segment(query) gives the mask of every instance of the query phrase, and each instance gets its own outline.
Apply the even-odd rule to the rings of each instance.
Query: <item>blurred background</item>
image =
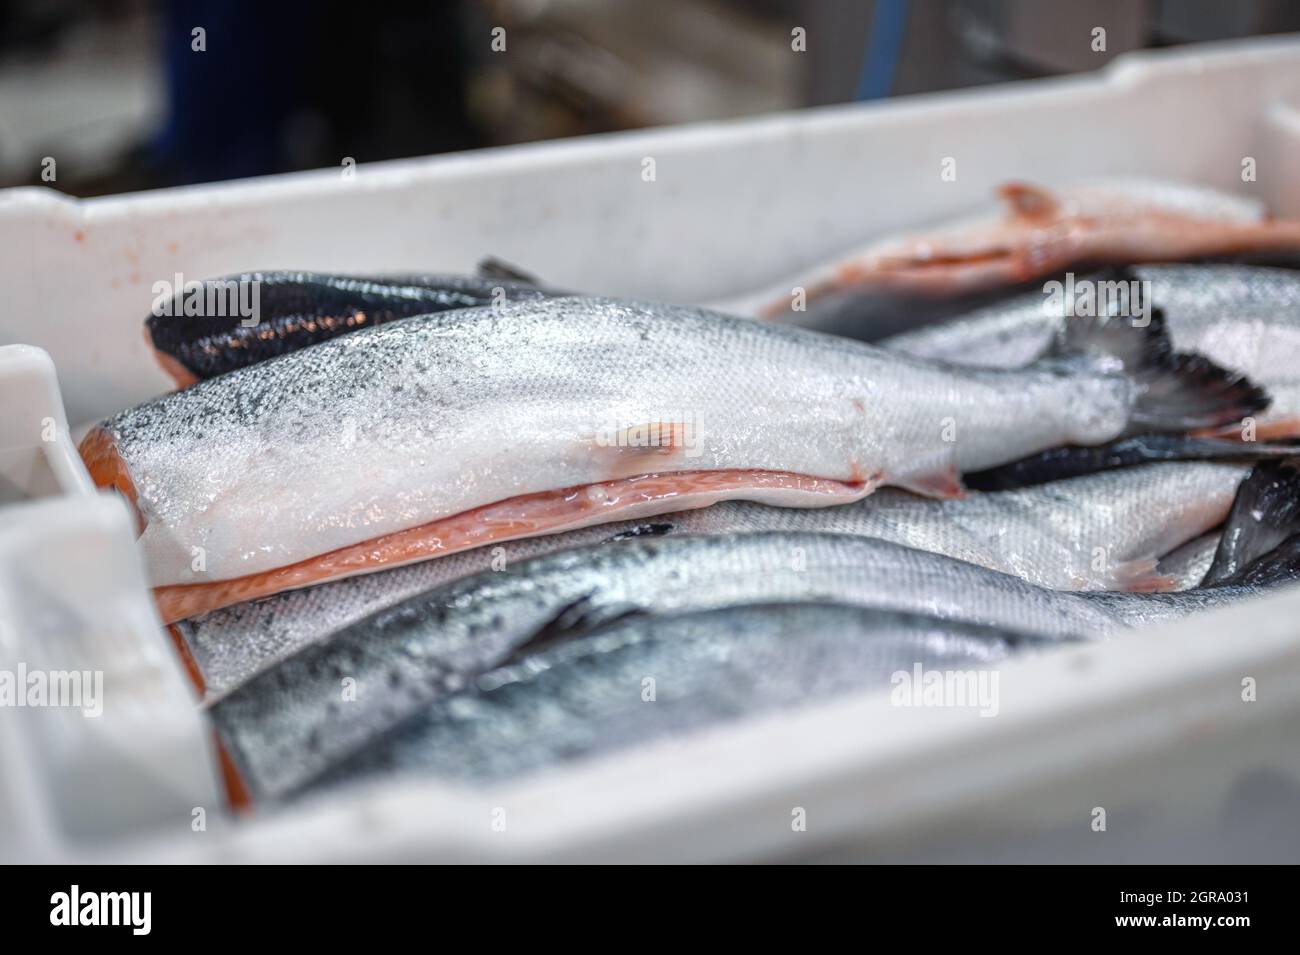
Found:
[[[1300,30],[1300,3],[1289,0],[1083,0],[1058,5],[1025,0],[458,0],[367,4],[280,0],[0,0],[0,186],[44,184],[75,195],[96,195],[321,167],[512,143],[918,93],[1095,69],[1116,55],[1139,48]],[[1092,29],[1105,25],[1105,50],[1094,49]]]

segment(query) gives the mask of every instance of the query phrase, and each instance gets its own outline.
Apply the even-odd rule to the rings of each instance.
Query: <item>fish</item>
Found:
[[[164,623],[278,592],[509,539],[692,508],[735,497],[788,507],[850,503],[887,484],[936,497],[961,497],[960,475],[1061,444],[1102,444],[1130,431],[1163,432],[1222,426],[1267,407],[1269,396],[1245,378],[1197,358],[1173,353],[1157,315],[1142,327],[1107,317],[1068,324],[1045,361],[1021,370],[958,369],[811,332],[681,307],[602,299],[554,298],[416,317],[353,333],[214,378],[112,416],[86,434],[79,449],[97,486],[119,490],[137,513],[140,548]]]
[[[996,212],[907,235],[884,238],[822,264],[778,286],[731,304],[732,312],[768,319],[799,316],[792,310],[843,291],[899,292],[945,298],[1025,283],[1075,267],[1173,261],[1232,254],[1300,251],[1300,222],[1268,218],[1260,202],[1185,183],[1117,179],[1081,183],[1056,191],[1026,182],[1008,182],[995,190],[1002,208]]]
[[[1269,409],[1256,417],[1251,437],[1261,441],[1295,436],[1300,430],[1300,369],[1292,358],[1300,352],[1300,273],[1284,269],[1230,265],[1138,265],[1130,269],[1085,276],[1079,287],[1095,288],[1099,283],[1137,281],[1147,284],[1150,299],[1162,310],[1175,349],[1199,353],[1215,363],[1237,370],[1268,391],[1272,400]],[[1052,306],[1042,290],[974,312],[965,318],[885,339],[881,347],[925,359],[986,368],[1022,367],[1035,362],[1067,321],[1061,309]]]
[[[415,315],[514,301],[527,301],[565,293],[544,289],[527,276],[512,273],[493,260],[486,260],[477,276],[433,275],[346,276],[334,274],[290,271],[250,272],[197,282],[157,301],[145,324],[146,339],[161,367],[179,388],[350,332]]]
[[[1064,592],[1040,588],[1023,580],[955,559],[872,538],[831,534],[765,532],[739,535],[642,538],[550,554],[451,583],[392,606],[302,649],[213,702],[207,709],[234,774],[256,801],[281,797],[422,708],[466,688],[475,677],[539,647],[577,638],[617,619],[765,602],[824,601],[924,614],[1062,640],[1102,637],[1243,600],[1300,576],[1300,543],[1290,541],[1215,587],[1175,593]]]
[[[176,625],[211,697],[219,696],[308,644],[410,597],[475,573],[504,568],[546,553],[614,541],[685,535],[714,535],[776,531],[807,531],[868,536],[951,556],[1055,589],[1166,589],[1177,581],[1154,568],[1158,557],[1223,522],[1249,469],[1235,464],[1169,463],[1058,481],[1049,487],[971,495],[961,500],[937,501],[886,488],[862,500],[835,508],[793,509],[735,500],[640,521],[619,522],[459,552],[434,560],[304,588],[210,612]]]
[[[1056,646],[1056,641],[958,621],[840,604],[770,603],[618,621],[579,640],[543,649],[521,660],[481,675],[461,692],[432,704],[301,787],[311,793],[381,775],[418,773],[452,783],[483,784],[762,713],[804,707],[850,693],[901,685],[919,667],[924,671],[961,671],[967,685],[995,687],[988,675],[1012,655]],[[969,705],[995,713],[996,696],[986,692],[983,702],[972,689]]]

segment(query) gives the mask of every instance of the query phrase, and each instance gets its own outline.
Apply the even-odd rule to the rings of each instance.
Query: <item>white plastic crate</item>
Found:
[[[0,351],[0,473],[26,475],[15,486],[42,499],[0,505],[0,659],[109,669],[132,702],[95,724],[1,712],[0,857],[211,860],[912,858],[1116,854],[1210,851],[1243,820],[1300,805],[1300,592],[1286,593],[1152,633],[1003,666],[1000,716],[982,720],[965,711],[894,709],[883,694],[867,694],[614,755],[483,791],[387,783],[253,819],[224,822],[205,730],[145,591],[124,509],[89,490],[70,453],[66,425],[52,443],[30,424],[50,410],[52,371],[36,350]],[[983,206],[997,183],[1016,177],[1050,184],[1109,175],[1183,179],[1258,197],[1276,214],[1300,214],[1300,40],[1285,38],[1186,51],[1126,56],[1099,74],[879,103],[359,167],[350,179],[337,170],[78,202],[41,188],[0,191],[0,342],[38,346],[52,357],[70,421],[79,426],[168,388],[141,338],[155,283],[255,269],[298,268],[341,272],[466,271],[488,253],[522,265],[556,286],[634,297],[703,302],[742,293],[875,235]],[[39,627],[33,578],[82,629]],[[1294,824],[1262,850],[1300,855]],[[1108,832],[1089,830],[1095,806],[1108,810]],[[1258,702],[1241,701],[1243,678],[1258,679]],[[807,810],[807,832],[791,831],[793,808]],[[1241,182],[1244,158],[1256,159],[1257,182]],[[941,162],[956,159],[957,181],[940,180]],[[643,158],[655,158],[656,181],[641,178]],[[206,809],[207,830],[193,830],[193,809]],[[492,829],[495,809],[505,809],[506,830]]]

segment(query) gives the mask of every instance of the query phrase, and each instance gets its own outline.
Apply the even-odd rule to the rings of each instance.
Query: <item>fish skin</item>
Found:
[[[82,453],[100,485],[120,482],[102,468],[116,456],[144,523],[139,543],[154,586],[202,585],[196,592],[158,595],[167,622],[269,592],[431,556],[423,540],[419,555],[372,559],[373,541],[442,519],[538,493],[577,503],[554,523],[520,525],[507,507],[479,543],[674,510],[737,497],[794,506],[840,503],[867,495],[881,482],[944,496],[961,494],[955,473],[1011,460],[1048,446],[1101,443],[1124,431],[1146,393],[1112,361],[1056,359],[1022,370],[953,369],[814,333],[671,306],[568,297],[423,316],[360,331],[233,372],[120,413],[86,436]],[[601,446],[601,428],[661,419],[676,408],[693,417],[697,433],[667,448]],[[347,554],[321,574],[261,591],[224,587],[331,554]],[[631,474],[628,498],[580,497],[583,488]],[[670,488],[655,500],[637,496],[636,483],[650,473]],[[756,484],[754,475],[780,477],[780,485]],[[719,490],[713,476],[740,483]],[[1245,384],[1250,402],[1267,400]]]
[[[767,601],[828,601],[919,613],[1060,639],[1109,636],[1125,628],[1176,619],[1251,596],[1295,576],[1295,566],[1286,562],[1239,582],[1179,594],[1075,593],[1047,590],[986,568],[879,540],[847,535],[766,532],[753,534],[633,540],[561,552],[457,581],[384,610],[299,651],[215,702],[209,711],[230,757],[256,798],[282,795],[425,706],[464,687],[473,676],[499,666],[540,637],[573,636],[629,613],[667,613]],[[341,702],[341,680],[355,679],[355,700]]]
[[[962,475],[967,488],[986,492],[1028,488],[1112,470],[1147,465],[1158,462],[1217,462],[1223,464],[1256,465],[1262,462],[1291,459],[1296,456],[1298,449],[1294,443],[1270,443],[1238,440],[1224,436],[1157,435],[1146,434],[1129,437],[1102,445],[1089,447],[1069,446],[1048,450],[1011,463],[983,471]]]
[[[1173,591],[1181,591],[1191,589],[1200,585],[1214,560],[1218,548],[1221,535],[1218,530],[1192,540],[1161,558],[1157,567],[1157,573],[1173,581]]]
[[[1292,358],[1300,352],[1300,273],[1291,270],[1237,265],[1137,265],[1131,270],[1137,279],[1151,283],[1151,298],[1163,311],[1176,349],[1195,352],[1240,372],[1267,389],[1272,399],[1269,409],[1257,416],[1259,427],[1300,417],[1300,368]],[[962,319],[889,338],[880,344],[885,348],[927,359],[981,367],[1020,367],[1034,361],[1047,347],[1064,319],[1044,311],[1045,296],[1040,290],[972,313]]]
[[[380,774],[419,773],[458,783],[489,783],[628,746],[761,713],[818,703],[839,695],[889,686],[893,675],[919,664],[926,670],[993,669],[1015,652],[1050,646],[1054,642],[950,620],[843,605],[806,603],[754,605],[617,622],[581,639],[539,651],[516,663],[483,674],[465,691],[435,703],[337,765],[305,788],[314,791]],[[653,706],[642,699],[643,679],[655,678]]]
[[[724,311],[770,319],[802,321],[800,313],[792,312],[792,288],[805,289],[804,305],[850,290],[903,292],[936,298],[960,296],[1046,277],[1077,264],[1101,265],[1184,260],[1227,254],[1289,252],[1300,248],[1300,222],[1267,219],[1259,202],[1189,184],[1165,181],[1115,179],[1081,183],[1055,191],[1023,183],[1007,183],[997,189],[1002,210],[874,242],[809,270],[769,290],[721,304]]]
[[[165,371],[184,386],[356,330],[416,315],[493,304],[499,295],[505,301],[534,300],[558,294],[529,283],[495,277],[448,275],[347,276],[323,273],[274,271],[241,273],[203,283],[258,283],[259,323],[247,328],[242,324],[243,316],[152,315],[145,321],[147,338],[160,355]]]
[[[1233,465],[1179,463],[1146,465],[1120,475],[1113,472],[1060,481],[1048,487],[973,495],[958,500],[934,501],[886,488],[863,500],[834,508],[796,509],[733,501],[641,521],[620,522],[450,554],[443,558],[292,591],[212,612],[176,625],[202,673],[209,695],[221,695],[299,648],[385,608],[450,581],[559,550],[601,543],[622,534],[687,535],[787,531],[842,533],[873,537],[954,557],[1055,589],[1102,589],[1165,586],[1163,578],[1150,572],[1157,557],[1222,522],[1248,469]],[[1098,548],[1106,557],[1097,567]]]

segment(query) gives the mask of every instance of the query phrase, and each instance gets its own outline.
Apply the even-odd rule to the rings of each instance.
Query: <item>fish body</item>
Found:
[[[903,236],[878,240],[791,279],[777,288],[732,305],[734,312],[766,318],[800,318],[791,307],[850,290],[903,292],[941,298],[1012,286],[1080,266],[1187,260],[1211,256],[1250,253],[1292,252],[1300,248],[1300,222],[1268,219],[1261,203],[1196,186],[1160,181],[1116,180],[1081,184],[1057,191],[1022,183],[1009,183],[997,189],[1003,211]]]
[[[1045,645],[1036,638],[950,620],[843,605],[807,603],[757,605],[617,622],[584,638],[545,649],[478,677],[465,691],[436,702],[313,781],[313,790],[378,774],[419,773],[452,782],[484,783],[748,716],[821,702],[842,694],[886,687],[919,666],[925,671],[962,671],[989,686],[988,673],[1014,652]],[[968,705],[995,708],[994,693],[981,703],[973,692]],[[645,699],[647,676],[653,676],[653,706]]]
[[[1176,430],[1233,420],[1268,403],[1261,391],[1222,369],[1173,361],[1156,321],[1142,330],[1070,325],[1063,354],[1019,370],[954,369],[815,333],[672,306],[569,297],[420,316],[344,336],[206,381],[119,414],[89,433],[80,449],[97,484],[118,488],[134,503],[143,527],[139,542],[166,622],[259,596],[504,540],[742,498],[787,506],[814,506],[855,501],[885,483],[944,497],[962,494],[957,475],[1058,445],[1104,443],[1129,429]],[[1121,346],[1124,358],[1087,351],[1090,334]]]
[[[493,276],[431,275],[351,276],[305,272],[280,271],[243,273],[198,283],[191,289],[178,291],[166,310],[158,308],[146,321],[146,336],[166,373],[181,387],[348,333],[416,315],[523,300],[534,300],[556,294],[529,282]],[[229,308],[234,301],[246,307]]]
[[[754,534],[633,540],[552,554],[455,582],[397,604],[300,650],[217,701],[209,710],[228,752],[255,796],[281,796],[420,709],[464,688],[470,679],[540,645],[581,635],[617,618],[635,614],[684,612],[765,601],[825,601],[916,613],[1060,639],[1110,635],[1124,628],[1173,619],[1247,597],[1295,575],[1294,554],[1261,572],[1208,589],[1175,594],[1075,593],[1048,590],[985,568],[876,539],[845,535],[767,532]]]
[[[961,559],[1054,589],[1156,589],[1173,585],[1171,578],[1153,571],[1156,558],[1222,522],[1248,469],[1204,462],[1154,465],[1060,481],[1048,486],[936,502],[890,488],[839,508],[777,508],[738,500],[639,521],[618,522],[464,551],[434,560],[313,586],[214,611],[177,625],[212,695],[222,694],[301,647],[403,600],[474,573],[506,568],[547,553],[602,543],[611,539],[785,531],[838,533],[872,537]]]

